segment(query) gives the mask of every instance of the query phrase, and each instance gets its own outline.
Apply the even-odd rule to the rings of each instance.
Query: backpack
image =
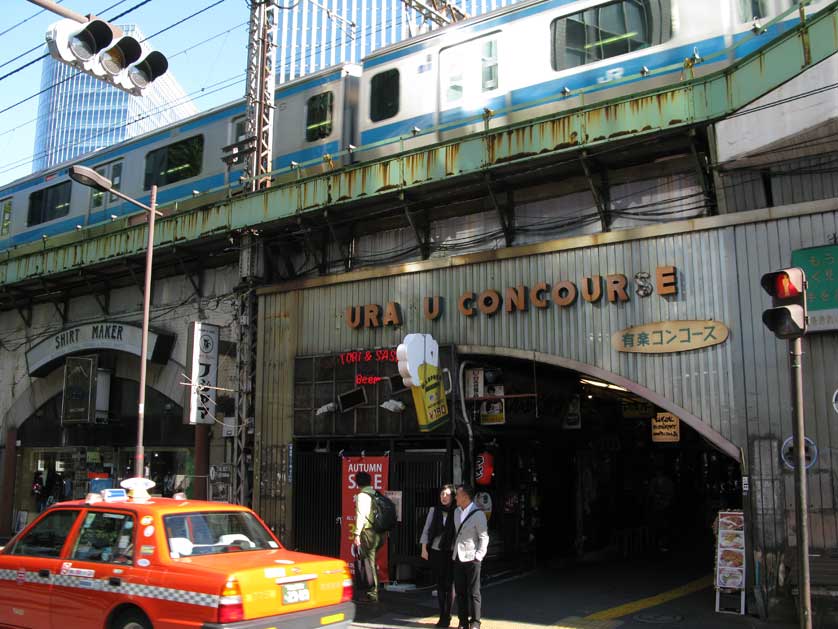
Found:
[[[369,493],[372,500],[372,507],[369,519],[372,529],[378,533],[384,533],[389,531],[394,528],[397,520],[396,506],[393,501],[386,496],[374,490]]]

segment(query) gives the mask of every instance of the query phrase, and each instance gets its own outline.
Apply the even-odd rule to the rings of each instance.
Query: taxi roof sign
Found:
[[[126,489],[122,488],[107,488],[101,491],[103,500],[107,502],[127,501],[128,496]]]

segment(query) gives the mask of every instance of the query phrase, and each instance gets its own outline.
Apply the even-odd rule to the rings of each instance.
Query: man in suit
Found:
[[[454,513],[455,536],[453,557],[454,561],[454,578],[459,620],[459,629],[479,629],[481,620],[481,602],[480,579],[482,561],[487,552],[489,540],[486,517],[474,502],[475,491],[473,487],[461,485],[456,490],[456,502],[458,507]]]

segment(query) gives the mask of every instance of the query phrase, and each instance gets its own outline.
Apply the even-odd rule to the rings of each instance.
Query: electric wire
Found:
[[[233,31],[246,25],[246,22],[232,27],[194,44],[177,52],[172,55],[167,57],[169,60],[188,53],[201,46],[226,35]],[[0,137],[16,131],[44,119],[48,118],[51,115],[47,113],[36,117],[0,132]],[[36,156],[33,154],[33,158]]]
[[[35,13],[15,24],[11,26],[0,32],[0,37],[8,33],[29,21],[33,19],[42,13],[48,10],[46,9],[41,9]],[[55,0],[56,4],[61,4],[65,0]]]

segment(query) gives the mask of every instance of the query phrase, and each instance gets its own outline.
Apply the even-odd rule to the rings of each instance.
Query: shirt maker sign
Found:
[[[99,350],[115,350],[140,355],[142,331],[140,327],[125,323],[104,321],[96,323],[86,324],[63,330],[48,337],[27,352],[26,357],[30,375],[34,375],[38,370],[57,358],[82,351]],[[159,341],[157,333],[149,332],[148,341],[148,356],[154,356]]]
[[[538,309],[547,309],[551,302],[558,307],[569,307],[581,297],[585,302],[596,303],[604,299],[611,303],[621,303],[629,301],[629,293],[633,291],[639,298],[647,298],[656,292],[661,296],[676,295],[678,291],[677,272],[675,266],[659,266],[654,274],[644,271],[635,274],[632,286],[625,274],[594,275],[581,278],[578,284],[569,280],[562,280],[552,285],[542,280],[530,287],[523,285],[506,288],[503,293],[494,289],[486,289],[479,293],[470,290],[462,293],[457,302],[459,314],[466,317],[474,317],[478,312],[488,316],[494,315],[502,309],[507,313],[528,310],[529,304]],[[356,305],[346,308],[345,319],[347,326],[353,329],[402,325],[401,306],[395,302],[389,302],[383,307],[377,304]],[[428,320],[437,320],[442,314],[442,296],[432,296],[423,298],[423,315]]]

